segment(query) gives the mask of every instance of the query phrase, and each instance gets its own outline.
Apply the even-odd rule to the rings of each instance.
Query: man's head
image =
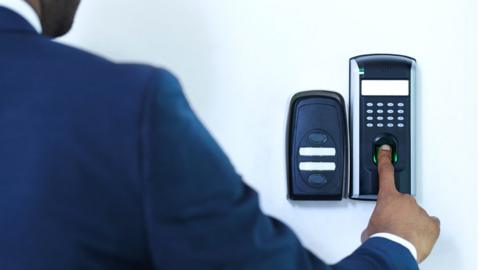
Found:
[[[53,37],[57,37],[61,36],[65,34],[69,31],[72,26],[77,9],[79,4],[81,0],[26,0],[35,10],[39,16],[43,30],[43,34],[47,36]]]

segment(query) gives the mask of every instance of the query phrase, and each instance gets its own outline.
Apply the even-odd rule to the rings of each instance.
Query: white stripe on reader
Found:
[[[333,162],[300,162],[299,165],[299,170],[302,171],[335,171],[336,167],[336,164]]]
[[[299,155],[302,156],[335,156],[336,154],[336,150],[335,148],[309,147],[301,147],[299,150]]]

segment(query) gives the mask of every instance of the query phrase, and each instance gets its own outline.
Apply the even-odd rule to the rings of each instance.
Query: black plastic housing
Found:
[[[348,137],[346,112],[344,98],[337,92],[316,90],[297,93],[291,99],[288,118],[286,147],[287,159],[288,198],[292,200],[340,200],[344,197],[348,175]],[[300,163],[312,163],[335,163],[335,169],[327,171],[300,171]],[[322,148],[335,149],[335,155],[327,156],[308,156],[300,155],[300,148]]]

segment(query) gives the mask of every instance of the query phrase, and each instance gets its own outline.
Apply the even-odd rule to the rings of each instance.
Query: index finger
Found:
[[[386,145],[382,145],[377,156],[378,162],[379,187],[379,195],[386,195],[398,192],[395,185],[394,170],[391,160],[392,154],[392,150],[391,146],[384,144]]]

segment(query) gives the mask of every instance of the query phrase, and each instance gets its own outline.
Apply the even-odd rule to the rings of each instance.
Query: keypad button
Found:
[[[405,127],[404,126],[404,124],[402,123],[398,123],[398,125],[397,126],[401,128]]]
[[[368,116],[366,119],[369,121],[372,121],[373,119],[373,117],[372,116]]]
[[[391,121],[394,120],[394,117],[390,116],[386,118]]]
[[[373,110],[367,110],[366,112],[369,114],[373,113]]]
[[[403,114],[404,112],[405,111],[401,109],[397,111],[399,114]]]
[[[377,127],[383,127],[384,126],[383,123],[377,123]]]
[[[400,121],[403,121],[405,118],[403,116],[399,116],[397,119]]]
[[[393,127],[395,125],[392,123],[388,123],[387,126],[389,127]]]
[[[378,112],[376,113],[382,114],[384,111],[380,109],[376,111]]]
[[[393,107],[394,105],[394,103],[388,103],[387,106],[389,107]]]
[[[378,116],[377,119],[378,120],[380,121],[384,119],[382,116]]]
[[[373,124],[371,123],[367,123],[366,126],[369,127],[373,127]]]
[[[387,111],[389,114],[393,114],[394,112],[394,110],[389,110]]]
[[[400,107],[404,107],[404,103],[398,103],[397,106]]]
[[[373,105],[373,103],[370,103],[370,102],[366,104],[368,107],[372,107]]]
[[[380,102],[378,103],[377,104],[378,107],[383,107],[384,105],[384,104]]]

